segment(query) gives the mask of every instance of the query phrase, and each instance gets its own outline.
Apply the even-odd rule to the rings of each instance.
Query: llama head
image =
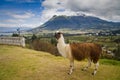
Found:
[[[58,31],[56,31],[55,34],[55,38],[58,40],[61,36],[62,32]]]

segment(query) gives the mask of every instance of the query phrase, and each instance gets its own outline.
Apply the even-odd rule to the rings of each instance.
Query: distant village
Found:
[[[99,36],[115,36],[120,35],[120,33],[116,32],[111,32],[113,31],[107,32],[101,32],[103,31],[96,33],[92,32],[94,33],[85,33],[86,35]]]

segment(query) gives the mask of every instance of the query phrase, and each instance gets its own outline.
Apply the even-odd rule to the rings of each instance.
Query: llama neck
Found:
[[[62,34],[60,39],[59,37],[58,44],[62,44],[60,45],[63,46],[67,44],[65,43],[63,35]]]
[[[67,57],[66,53],[66,49],[65,46],[66,48],[66,43],[65,43],[63,35],[61,35],[61,36],[58,40],[58,42],[57,47],[59,52],[63,57]]]

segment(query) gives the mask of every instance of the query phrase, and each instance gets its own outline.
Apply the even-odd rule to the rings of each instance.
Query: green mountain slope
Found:
[[[36,51],[24,48],[13,46],[0,45],[0,80],[120,80],[120,65],[119,67],[120,62],[116,62],[119,64],[117,65],[110,65],[110,62],[112,62],[112,60],[106,60],[106,62],[109,61],[109,64],[104,64],[104,60],[100,60],[101,65],[100,65],[98,73],[94,76],[91,75],[91,73],[93,70],[93,66],[89,69],[86,71],[81,71],[81,68],[87,64],[86,60],[84,61],[79,62],[75,61],[75,70],[72,75],[68,75],[67,73],[69,69],[69,60],[61,57],[57,57],[50,54],[44,52]]]

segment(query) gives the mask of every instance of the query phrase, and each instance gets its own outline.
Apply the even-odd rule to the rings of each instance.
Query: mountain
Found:
[[[100,30],[100,29],[104,30],[102,29],[107,30],[117,29],[119,28],[120,30],[120,22],[112,22],[100,19],[101,18],[96,17],[83,15],[75,16],[67,16],[61,15],[63,16],[55,16],[57,15],[53,16],[52,18],[42,25],[38,27],[31,30],[33,32],[38,32],[44,30],[56,30],[63,29],[78,30],[82,29],[86,30],[91,29],[95,29]]]

